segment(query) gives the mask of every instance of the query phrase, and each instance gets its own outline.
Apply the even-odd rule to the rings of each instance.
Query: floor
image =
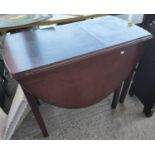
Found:
[[[105,99],[97,104],[94,105],[87,108],[75,110],[67,109],[60,108],[49,105],[43,102],[40,107],[41,112],[43,115],[50,135],[46,138],[43,137],[31,111],[16,131],[12,138],[13,139],[32,139],[36,140],[42,139],[49,140],[47,139],[56,140],[97,140],[102,139],[100,140],[134,139],[155,139],[155,116],[148,118],[146,118],[142,112],[143,107],[139,101],[134,97],[132,98],[127,96],[125,103],[123,105],[119,104],[116,110],[111,110],[110,106],[112,98],[112,94]]]

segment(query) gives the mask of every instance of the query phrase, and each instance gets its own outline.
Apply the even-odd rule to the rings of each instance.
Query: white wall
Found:
[[[144,14],[133,14],[133,18],[132,22],[135,24],[139,24],[142,23]],[[117,17],[119,17],[125,20],[128,20],[129,14],[124,14],[122,15],[117,15]]]

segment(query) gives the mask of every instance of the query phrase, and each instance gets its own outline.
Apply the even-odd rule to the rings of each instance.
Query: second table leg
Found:
[[[115,90],[112,102],[111,107],[112,109],[116,109],[116,108],[119,98],[121,90],[122,84],[121,85],[121,86]]]
[[[119,98],[120,103],[123,103],[127,94],[131,81],[133,76],[133,71],[124,82],[124,83],[120,96],[120,100]]]

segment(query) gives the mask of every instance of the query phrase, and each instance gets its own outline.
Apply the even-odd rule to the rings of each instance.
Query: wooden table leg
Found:
[[[153,109],[153,104],[146,104],[145,102],[143,111],[146,117],[151,117],[153,114],[152,107]]]
[[[120,94],[122,85],[120,87],[115,90],[112,102],[111,107],[112,109],[116,109],[117,104],[119,99]]]
[[[39,110],[38,105],[38,103],[35,97],[34,97],[28,92],[23,88],[24,93],[27,99],[32,111],[34,115],[41,130],[44,137],[47,137],[49,135],[46,127],[42,117]]]
[[[133,81],[131,84],[130,90],[129,88],[129,93],[130,97],[133,97],[134,96],[134,92],[135,86],[133,85],[135,85]]]
[[[41,103],[40,103],[39,99],[35,97],[36,103],[37,101],[37,103],[39,107]]]
[[[127,94],[131,81],[133,76],[133,71],[124,82],[124,84],[121,92],[119,101],[120,103],[124,103],[125,98]]]

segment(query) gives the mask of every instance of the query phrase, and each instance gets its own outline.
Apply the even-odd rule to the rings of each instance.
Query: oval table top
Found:
[[[145,30],[135,25],[129,27],[128,22],[116,17],[110,16],[103,16],[105,17],[100,17],[93,19],[88,20],[74,23],[57,26],[53,29],[45,30],[40,30],[25,32],[18,33],[6,36],[4,40],[4,50],[3,54],[4,60],[9,70],[12,75],[16,75],[20,73],[38,69],[50,65],[54,65],[60,62],[64,61],[84,55],[86,55],[95,51],[108,48],[135,40],[144,38],[151,37],[151,34]]]

